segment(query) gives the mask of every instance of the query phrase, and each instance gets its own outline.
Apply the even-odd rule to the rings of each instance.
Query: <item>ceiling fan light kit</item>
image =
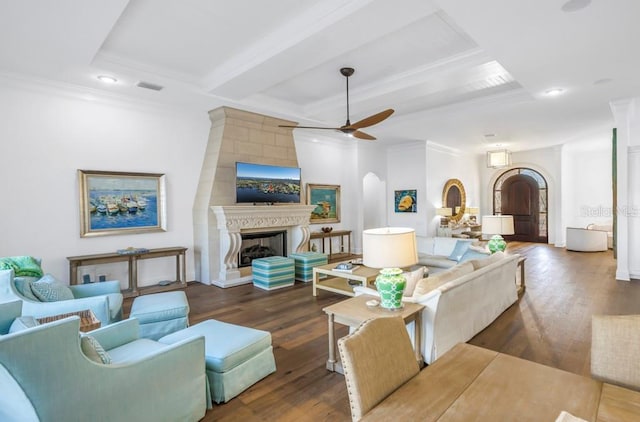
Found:
[[[354,68],[348,67],[344,67],[340,69],[340,73],[346,78],[346,96],[347,118],[345,124],[339,127],[326,127],[304,126],[278,125],[279,127],[304,129],[337,130],[347,135],[347,136],[365,140],[375,140],[376,138],[364,132],[360,131],[361,128],[369,127],[379,123],[388,118],[395,111],[391,108],[365,118],[353,124],[350,121],[349,96],[349,77],[353,75],[355,71]]]

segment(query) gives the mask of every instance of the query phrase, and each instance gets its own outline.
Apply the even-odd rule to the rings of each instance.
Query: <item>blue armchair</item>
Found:
[[[204,337],[193,337],[169,346],[137,337],[137,320],[129,319],[91,332],[90,335],[104,345],[111,357],[111,364],[95,363],[82,352],[78,333],[79,317],[70,317],[0,337],[0,420],[12,421],[196,421],[203,418],[210,400],[207,389],[204,354]],[[20,314],[20,302],[0,304],[0,334],[6,333],[14,317]]]
[[[22,308],[23,314],[39,318],[90,309],[104,326],[122,319],[122,309],[123,297],[120,290],[120,285],[118,281],[111,281],[69,286],[75,299],[69,300],[64,300],[53,302],[40,302],[34,297],[27,297],[17,289],[16,282],[28,284],[28,282],[37,280],[37,278],[29,277],[14,277],[14,270],[0,270],[0,302],[5,302],[19,300],[23,302]]]

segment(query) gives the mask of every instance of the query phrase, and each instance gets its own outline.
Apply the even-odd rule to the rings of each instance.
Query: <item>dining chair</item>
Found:
[[[640,315],[593,315],[592,322],[591,373],[593,377],[603,381],[640,391]]]
[[[365,321],[351,334],[338,340],[338,347],[343,368],[350,404],[352,418],[354,422],[360,420],[366,413],[399,387],[419,373],[419,368],[408,333],[405,328],[405,324],[401,317],[382,317]]]

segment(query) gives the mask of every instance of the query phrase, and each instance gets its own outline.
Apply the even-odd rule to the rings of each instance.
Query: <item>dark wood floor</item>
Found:
[[[227,403],[208,411],[203,421],[351,421],[344,377],[326,370],[327,348],[327,319],[321,309],[346,297],[322,291],[317,299],[312,296],[310,284],[297,283],[294,287],[267,292],[248,285],[224,289],[193,283],[186,289],[191,309],[190,319],[192,324],[210,318],[266,330],[272,333],[277,371]],[[579,253],[547,245],[511,242],[508,252],[526,255],[526,290],[519,300],[486,329],[472,339],[470,343],[579,374],[589,375],[591,326],[591,315],[596,314],[623,314],[640,313],[640,283],[615,281],[615,263],[611,252]],[[342,326],[337,332],[339,336],[347,334]]]

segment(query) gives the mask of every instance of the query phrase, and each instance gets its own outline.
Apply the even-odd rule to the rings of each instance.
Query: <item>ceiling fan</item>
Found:
[[[372,126],[381,122],[389,117],[395,111],[391,108],[365,118],[352,124],[349,117],[349,78],[356,71],[352,68],[348,67],[342,67],[339,72],[346,78],[347,119],[345,125],[338,127],[325,127],[279,125],[279,127],[293,128],[310,129],[337,130],[354,137],[366,140],[375,140],[376,138],[364,132],[360,131],[360,129]]]

